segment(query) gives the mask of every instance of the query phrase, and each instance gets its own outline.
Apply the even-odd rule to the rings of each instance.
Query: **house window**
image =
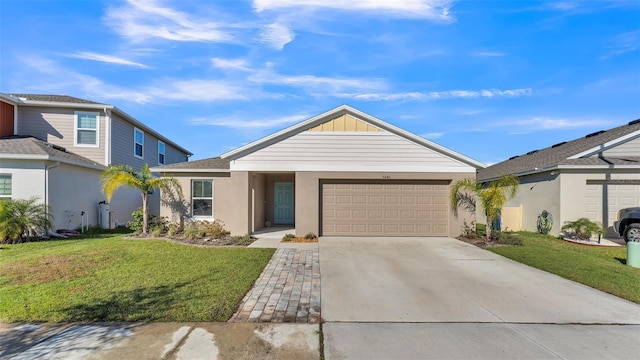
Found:
[[[194,217],[213,217],[213,180],[193,180],[192,183],[192,199],[191,199],[193,214]]]
[[[99,117],[99,113],[83,112],[75,112],[75,146],[98,146],[98,139]]]
[[[135,157],[143,159],[144,158],[143,154],[144,144],[144,132],[136,128],[134,128],[134,155]]]
[[[11,175],[6,174],[2,174],[1,176],[0,174],[0,201],[2,200],[11,199],[12,191],[12,179]]]
[[[158,141],[158,164],[160,165],[164,165],[165,163],[165,143],[161,141]]]

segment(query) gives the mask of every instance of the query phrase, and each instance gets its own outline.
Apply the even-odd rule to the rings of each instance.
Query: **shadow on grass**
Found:
[[[624,265],[628,264],[627,263],[627,260],[625,259],[616,257],[615,259],[617,260]]]
[[[70,321],[156,321],[164,319],[169,311],[179,300],[176,290],[185,286],[188,283],[178,283],[180,284],[165,285],[148,288],[138,288],[128,291],[122,291],[111,294],[108,298],[98,299],[94,302],[83,304],[78,304],[62,310]]]

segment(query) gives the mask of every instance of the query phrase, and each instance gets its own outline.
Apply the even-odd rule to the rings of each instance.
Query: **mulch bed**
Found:
[[[287,243],[316,243],[318,242],[318,238],[311,239],[307,239],[303,237],[296,237],[286,241],[284,240],[283,240],[280,242]]]
[[[175,243],[186,245],[209,247],[246,247],[258,239],[252,236],[247,241],[242,237],[237,237],[227,236],[220,238],[215,238],[207,237],[203,238],[189,239],[182,237],[172,237],[164,235],[159,236],[147,235],[149,236],[139,235],[137,236],[131,235],[126,237],[127,239],[142,240],[150,239],[148,240],[157,239],[164,240]],[[237,238],[242,238],[242,240],[238,242]]]
[[[500,243],[495,240],[488,240],[484,237],[466,237],[460,236],[455,238],[459,240],[473,245],[485,249],[483,248],[496,247],[506,246],[510,246],[512,245],[502,244]]]

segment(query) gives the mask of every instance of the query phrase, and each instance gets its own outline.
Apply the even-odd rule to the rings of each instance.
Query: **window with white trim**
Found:
[[[12,175],[10,174],[0,174],[0,201],[3,200],[7,200],[11,199],[12,193]]]
[[[164,165],[165,163],[165,143],[159,140],[158,141],[158,164],[160,165]]]
[[[138,129],[139,128],[134,128],[134,155],[135,157],[143,159],[144,157],[144,132]]]
[[[192,180],[192,194],[191,198],[192,210],[193,217],[213,217],[213,180]]]
[[[74,146],[98,146],[99,113],[89,112],[75,112],[75,131]]]

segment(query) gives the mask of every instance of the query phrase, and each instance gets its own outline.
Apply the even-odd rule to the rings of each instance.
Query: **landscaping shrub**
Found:
[[[508,232],[503,232],[499,231],[501,232],[496,232],[496,240],[499,244],[508,245],[522,246],[523,242],[521,238],[519,238],[517,234],[513,234]]]
[[[477,237],[478,235],[477,234],[475,221],[471,221],[471,223],[467,223],[465,219],[463,222],[462,228],[462,232],[461,236],[465,238],[472,239]]]
[[[200,233],[204,236],[210,236],[217,239],[225,236],[230,234],[224,227],[224,223],[218,219],[213,222],[205,221],[198,221],[198,225]]]
[[[48,230],[52,228],[53,218],[51,214],[51,208],[43,203],[39,203],[36,197],[27,200],[23,199],[7,200],[0,201],[0,243],[8,243],[13,244],[36,240]]]
[[[282,241],[292,241],[295,237],[295,235],[288,233],[283,236]]]
[[[196,239],[196,238],[200,237],[200,232],[196,223],[189,223],[184,227],[183,234],[187,239],[192,240]]]
[[[580,218],[574,221],[568,221],[562,226],[561,230],[564,232],[573,233],[578,239],[585,240],[589,240],[595,234],[604,232],[603,226],[600,223],[594,222],[586,218]]]
[[[144,218],[143,209],[144,208],[140,207],[139,208],[132,212],[132,214],[133,220],[128,222],[127,223],[127,227],[131,230],[137,233],[138,233],[142,232],[143,228]],[[151,223],[156,217],[155,215],[149,214],[149,223]]]
[[[245,246],[251,244],[256,238],[248,234],[247,234],[243,236],[236,236],[232,237],[232,243],[235,245]]]
[[[312,240],[317,238],[316,234],[312,233],[314,232],[310,232],[308,233],[303,237],[307,240]]]

